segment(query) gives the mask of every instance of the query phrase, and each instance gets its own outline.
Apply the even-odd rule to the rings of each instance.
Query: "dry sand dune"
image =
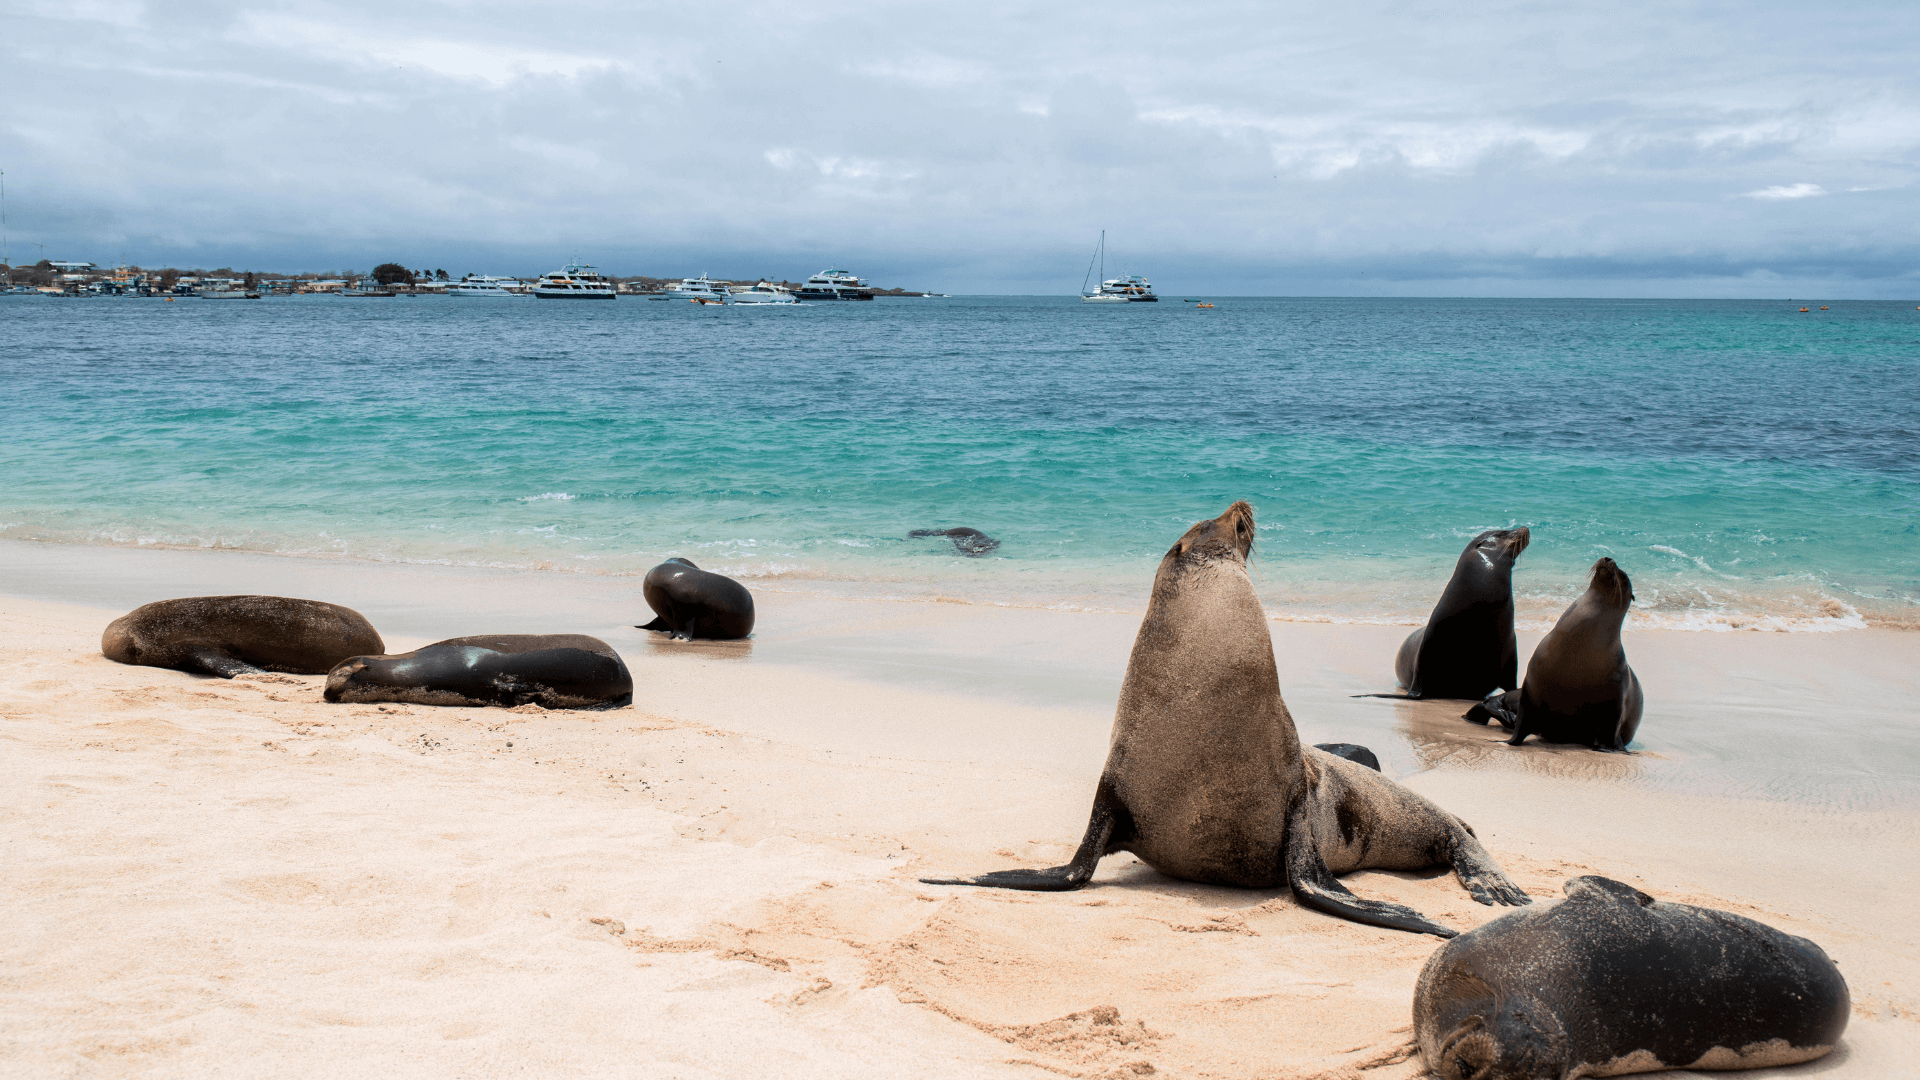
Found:
[[[739,650],[616,639],[636,673],[638,707],[603,714],[323,704],[318,676],[220,680],[110,663],[98,654],[98,631],[119,610],[0,600],[0,765],[7,927],[0,959],[0,1076],[258,1076],[1035,1077],[1411,1077],[1421,1070],[1408,1031],[1413,980],[1437,939],[1359,926],[1301,910],[1282,892],[1211,888],[1166,879],[1126,856],[1108,859],[1089,890],[1047,895],[923,886],[916,874],[1062,862],[1078,837],[1104,748],[1113,660],[1060,670],[1094,688],[1074,699],[942,687],[938,675],[863,679],[824,660],[809,667]],[[1432,703],[1352,702],[1353,672],[1374,668],[1405,628],[1278,625],[1274,628],[1289,698],[1310,740],[1359,725],[1405,781],[1469,819],[1520,884],[1545,900],[1572,874],[1606,872],[1672,899],[1723,906],[1822,941],[1850,978],[1857,1012],[1842,1049],[1825,1061],[1776,1075],[1911,1075],[1920,1056],[1911,799],[1882,793],[1855,807],[1670,784],[1687,753],[1611,759],[1552,750],[1503,755]],[[1690,668],[1769,672],[1777,690],[1757,702],[1839,695],[1890,660],[1905,663],[1909,704],[1920,636],[1858,631],[1850,648],[1807,638],[1683,634],[1637,655],[1650,687]],[[762,624],[808,624],[818,657],[850,626],[889,621],[976,658],[1075,625],[1095,650],[1130,637],[1133,618],[877,604],[782,600],[764,599]],[[1500,913],[1471,902],[1450,875],[1361,873],[1348,885],[1466,929]],[[1906,726],[1905,708],[1880,702],[1877,724]],[[1810,737],[1835,737],[1828,718],[1807,716]]]

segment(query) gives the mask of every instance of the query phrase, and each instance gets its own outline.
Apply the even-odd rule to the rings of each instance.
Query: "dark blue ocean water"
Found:
[[[1258,579],[1271,608],[1297,617],[1420,618],[1464,543],[1481,528],[1529,523],[1535,536],[1515,575],[1524,610],[1549,620],[1604,554],[1634,576],[1641,620],[1654,624],[1815,628],[1910,619],[1920,598],[1920,312],[1912,304],[1843,302],[1802,315],[1794,302],[1325,299],[1221,299],[1212,311],[1177,302],[1097,307],[1066,298],[948,298],[752,309],[646,301],[295,298],[240,302],[0,297],[0,382],[9,420],[0,459],[0,536],[80,543],[217,546],[359,558],[636,573],[671,553],[762,582],[819,591],[1045,604],[1135,604],[1160,555],[1190,522],[1247,498],[1261,521]],[[963,558],[943,540],[907,540],[910,528],[975,526],[1004,541],[989,558]]]

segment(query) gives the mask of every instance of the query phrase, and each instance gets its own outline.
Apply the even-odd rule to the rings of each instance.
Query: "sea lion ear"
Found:
[[[1656,902],[1655,898],[1625,883],[1596,875],[1587,875],[1567,880],[1563,887],[1564,893],[1571,899],[1583,893],[1609,896],[1631,901],[1641,907],[1650,907]]]

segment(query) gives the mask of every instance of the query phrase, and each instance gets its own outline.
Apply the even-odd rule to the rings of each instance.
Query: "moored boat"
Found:
[[[542,276],[534,285],[531,291],[535,297],[555,299],[616,299],[617,295],[614,283],[598,273],[590,264],[570,263],[560,270]]]
[[[697,278],[687,278],[671,283],[667,286],[666,295],[671,298],[694,300],[711,300],[724,303],[728,295],[728,282],[712,280],[707,274],[704,273]]]
[[[784,287],[763,280],[752,286],[748,287],[737,286],[730,289],[730,301],[735,304],[796,304],[798,300],[794,293]]]
[[[514,278],[468,274],[448,285],[444,293],[449,296],[480,297],[506,297],[526,295],[524,283]]]
[[[802,286],[797,295],[802,300],[839,301],[871,301],[874,297],[871,287],[855,275],[834,269],[827,269],[809,278]]]

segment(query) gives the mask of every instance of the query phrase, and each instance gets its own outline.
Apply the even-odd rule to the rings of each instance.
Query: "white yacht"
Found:
[[[871,301],[874,297],[871,287],[853,274],[832,269],[828,269],[812,276],[803,285],[797,296],[802,300],[847,301]]]
[[[794,293],[783,286],[770,283],[763,280],[750,287],[735,286],[730,289],[730,301],[735,304],[796,304],[798,300]]]
[[[535,284],[532,290],[533,295],[540,298],[569,299],[616,299],[617,295],[614,283],[601,275],[590,264],[571,263],[560,270],[543,276]]]
[[[725,302],[729,293],[728,282],[712,280],[706,273],[696,278],[688,278],[668,284],[666,295],[671,298],[701,301]]]
[[[447,286],[445,295],[472,297],[501,297],[525,295],[523,283],[516,278],[496,277],[468,274]]]
[[[1083,279],[1083,288],[1080,298],[1082,303],[1113,304],[1135,302],[1157,302],[1158,297],[1152,293],[1152,285],[1139,275],[1124,278],[1104,279],[1104,264],[1105,233],[1103,229],[1095,254]],[[1092,277],[1097,262],[1102,280],[1099,289],[1094,292],[1087,292],[1087,284]]]

